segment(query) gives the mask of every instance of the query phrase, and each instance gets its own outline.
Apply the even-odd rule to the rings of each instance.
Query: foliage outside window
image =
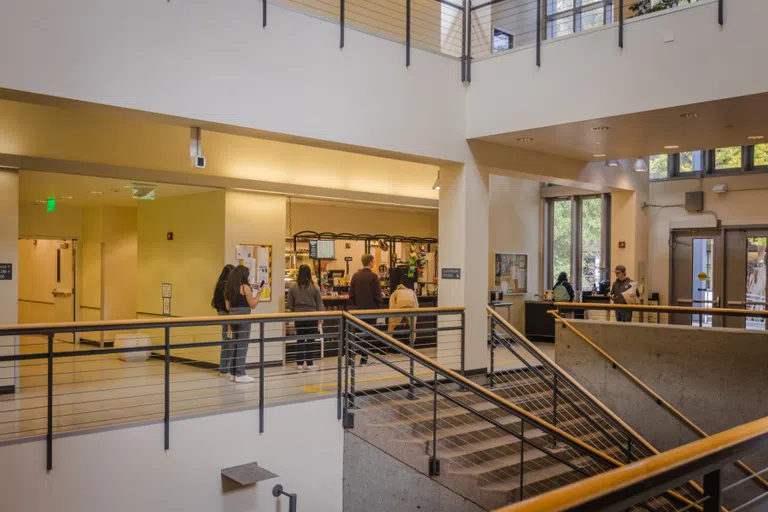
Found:
[[[698,0],[638,0],[636,3],[630,6],[630,10],[637,16],[657,12],[681,5],[694,3]]]
[[[759,144],[754,146],[754,150],[753,167],[768,167],[768,144]]]
[[[691,152],[684,152],[679,154],[679,173],[697,172],[703,172],[704,168],[704,151],[693,151]]]
[[[582,259],[581,266],[581,290],[593,289],[599,282],[602,274],[601,269],[604,265],[602,259],[602,238],[603,200],[599,197],[582,199],[581,234]]]
[[[715,170],[738,169],[742,168],[742,147],[734,147],[722,148],[715,150]]]
[[[552,261],[552,269],[555,277],[561,272],[566,272],[570,278],[571,273],[572,233],[572,208],[570,200],[556,200],[553,206],[553,215],[552,224],[553,228]]]
[[[649,157],[650,164],[649,168],[651,180],[657,180],[664,179],[669,177],[669,164],[668,166],[669,155],[656,155]]]
[[[513,35],[498,29],[494,28],[493,31],[492,53],[502,52],[513,48]]]
[[[613,0],[546,0],[545,6],[546,10],[546,38],[551,39],[598,27],[613,21]]]

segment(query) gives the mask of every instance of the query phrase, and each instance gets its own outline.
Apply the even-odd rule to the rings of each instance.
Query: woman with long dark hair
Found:
[[[211,305],[216,311],[219,316],[228,315],[228,313],[225,296],[226,283],[229,276],[235,266],[227,263],[223,268],[217,281],[214,290]],[[228,344],[221,347],[220,365],[219,369],[221,376],[225,376],[229,375],[228,370],[225,366],[225,362],[231,358],[231,348]],[[229,339],[228,334],[229,326],[222,323],[222,342]]]
[[[298,271],[297,282],[289,289],[286,306],[288,310],[295,312],[310,312],[323,311],[324,307],[319,289],[312,280],[310,267],[306,265],[301,265]],[[295,322],[296,331],[297,335],[307,335],[309,338],[297,340],[297,369],[316,370],[317,366],[313,362],[313,355],[318,351],[311,348],[317,344],[316,339],[311,337],[319,335],[319,327],[323,320],[303,320]]]
[[[258,305],[260,288],[254,291],[249,282],[249,269],[243,265],[239,265],[232,270],[226,282],[225,289],[225,297],[226,305],[230,315],[247,315]],[[221,365],[236,383],[254,383],[255,379],[247,375],[245,368],[248,345],[248,341],[236,341],[231,344],[232,348],[228,357]],[[231,325],[233,340],[250,340],[251,322],[244,322]]]
[[[556,302],[573,302],[575,294],[571,285],[568,281],[566,272],[560,272],[560,273],[554,286],[553,285],[554,298]]]

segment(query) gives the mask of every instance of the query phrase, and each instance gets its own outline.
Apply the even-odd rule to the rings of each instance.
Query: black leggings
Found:
[[[306,362],[307,366],[313,366],[314,355],[319,351],[317,344],[316,338],[297,340],[297,365],[301,365]],[[309,320],[307,321],[295,321],[296,335],[319,335],[318,320]]]

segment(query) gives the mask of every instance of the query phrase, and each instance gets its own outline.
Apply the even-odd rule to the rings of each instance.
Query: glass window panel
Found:
[[[668,155],[655,155],[650,157],[650,179],[655,180],[664,179],[669,177],[668,170]]]
[[[766,294],[766,265],[768,262],[766,256],[766,245],[768,245],[768,237],[763,236],[759,237],[747,237],[747,256],[746,295],[747,309],[752,310],[765,310]],[[753,317],[746,317],[746,328],[753,330],[765,330],[765,318]]]
[[[572,9],[574,6],[574,0],[548,0],[547,5],[547,13],[550,14],[560,13],[561,12]]]
[[[713,245],[713,238],[698,238],[693,240],[692,290],[692,307],[709,308],[713,307],[713,289],[712,285],[713,253],[712,249]],[[693,314],[692,317],[692,325],[700,326],[712,327],[712,315]],[[699,278],[704,276],[704,280]]]
[[[494,53],[508,50],[512,48],[512,36],[509,34],[497,29],[494,29],[493,40],[492,52]]]
[[[559,200],[554,202],[553,215],[553,245],[552,249],[553,261],[552,267],[555,281],[560,272],[566,272],[570,278],[571,272],[571,263],[572,235],[571,231],[572,221],[572,209],[570,200]]]
[[[704,151],[695,151],[691,152],[684,152],[679,154],[680,162],[679,173],[702,172],[704,168]]]
[[[741,169],[742,165],[742,149],[739,145],[735,147],[722,148],[715,150],[715,170]]]
[[[601,252],[602,232],[602,209],[603,203],[602,198],[596,198],[582,199],[581,239],[582,255],[581,269],[582,268],[581,290],[592,290],[595,285],[600,281],[601,271],[603,265]]]
[[[754,146],[754,161],[753,163],[754,167],[768,166],[768,143],[764,144],[759,144]]]
[[[573,17],[569,15],[563,17],[552,19],[547,22],[547,30],[548,38],[551,39],[568,35],[573,33]]]
[[[603,25],[603,19],[604,11],[603,7],[598,7],[600,8],[591,9],[583,11],[580,15],[580,26],[579,30],[587,30],[598,27]]]

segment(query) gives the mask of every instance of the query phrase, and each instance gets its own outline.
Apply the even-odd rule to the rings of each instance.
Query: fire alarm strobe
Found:
[[[206,159],[204,156],[198,155],[200,156],[194,156],[193,159],[193,165],[197,168],[205,168],[206,166]]]

